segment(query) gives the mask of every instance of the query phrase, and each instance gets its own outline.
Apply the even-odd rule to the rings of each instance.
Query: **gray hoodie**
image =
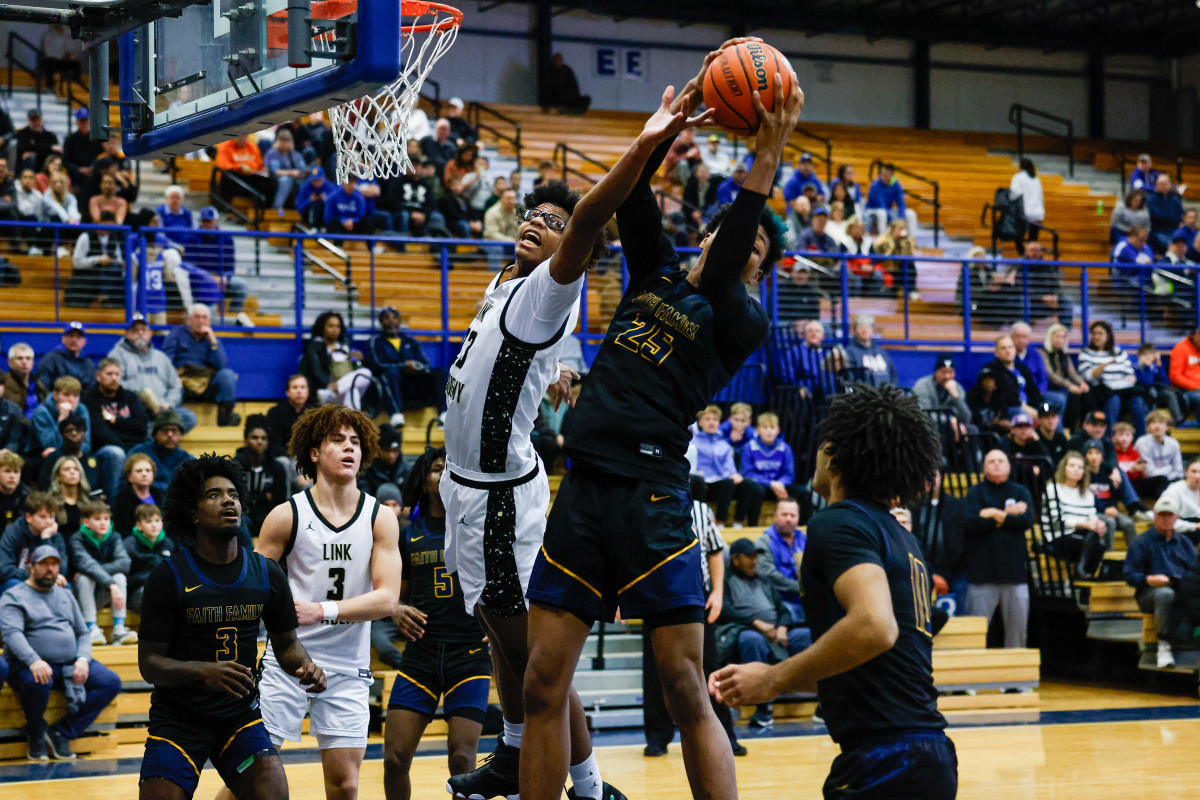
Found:
[[[122,386],[140,397],[144,389],[149,389],[158,401],[177,408],[183,401],[183,387],[175,367],[162,351],[152,347],[144,352],[136,351],[123,337],[107,355],[117,360],[122,368]]]

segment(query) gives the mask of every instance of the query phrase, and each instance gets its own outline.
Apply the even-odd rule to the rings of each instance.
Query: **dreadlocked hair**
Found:
[[[195,524],[193,519],[202,496],[207,480],[214,477],[224,477],[233,484],[243,504],[249,498],[244,471],[236,460],[231,457],[207,453],[198,458],[186,461],[178,466],[166,492],[163,511],[164,527],[175,540],[195,541]]]
[[[429,507],[427,479],[434,463],[439,459],[445,459],[446,451],[444,447],[427,447],[422,455],[417,458],[412,467],[401,488],[403,506],[415,509],[419,507],[422,513],[426,513]]]
[[[524,207],[529,210],[544,204],[552,204],[561,208],[567,212],[568,216],[573,215],[576,206],[582,197],[581,193],[569,189],[563,181],[551,180],[534,187],[532,191],[526,194],[524,198]],[[593,244],[591,257],[588,264],[589,268],[595,264],[599,259],[605,256],[608,250],[608,233],[606,228],[602,228]]]
[[[838,472],[847,495],[908,503],[914,501],[926,491],[940,465],[941,446],[937,433],[925,412],[920,409],[916,397],[892,385],[872,386],[855,382],[849,386],[846,394],[834,398],[819,429],[818,440],[826,451],[832,468]]]
[[[372,420],[361,412],[340,405],[328,404],[304,412],[293,426],[288,447],[289,454],[296,460],[298,472],[307,479],[315,481],[317,474],[316,462],[310,456],[311,450],[320,448],[325,439],[346,427],[350,427],[358,435],[362,452],[358,475],[362,474],[380,455],[378,429]]]

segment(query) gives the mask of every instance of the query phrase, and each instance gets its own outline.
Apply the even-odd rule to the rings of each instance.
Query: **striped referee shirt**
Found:
[[[701,566],[705,595],[709,594],[712,590],[712,584],[708,562],[708,556],[726,550],[726,544],[723,538],[720,527],[711,508],[701,501],[694,500],[692,508],[692,526],[698,538],[703,549],[703,556],[701,560]]]

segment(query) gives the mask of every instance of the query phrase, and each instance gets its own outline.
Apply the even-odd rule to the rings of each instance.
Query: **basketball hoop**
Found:
[[[351,174],[364,179],[392,178],[415,171],[407,150],[410,116],[418,101],[420,89],[435,64],[454,44],[462,19],[462,12],[448,5],[422,0],[402,0],[399,10],[402,16],[402,44],[398,78],[378,92],[330,109],[329,115],[337,153],[337,181],[343,185]],[[356,4],[351,0],[315,0],[312,4],[312,19],[335,19],[348,13],[347,6]],[[332,50],[335,38],[330,31],[315,33],[313,40],[315,50]],[[359,19],[359,26],[369,25],[371,20]]]

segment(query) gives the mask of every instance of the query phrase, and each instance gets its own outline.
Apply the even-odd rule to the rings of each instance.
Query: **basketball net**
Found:
[[[367,180],[395,177],[416,171],[407,151],[411,115],[419,99],[420,89],[435,64],[454,45],[463,14],[454,8],[436,3],[404,0],[401,13],[403,17],[400,73],[396,80],[376,93],[328,110],[337,154],[336,168],[338,184],[344,184],[351,175]],[[314,37],[314,49],[333,49],[333,35],[328,33]],[[360,25],[369,24],[369,20],[359,20]]]

